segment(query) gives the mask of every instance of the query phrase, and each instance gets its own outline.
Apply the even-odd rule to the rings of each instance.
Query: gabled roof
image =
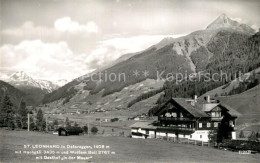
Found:
[[[221,106],[225,107],[228,111],[228,113],[232,116],[238,117],[242,116],[240,113],[228,105],[226,104],[220,103]]]
[[[195,117],[209,117],[206,113],[201,110],[200,108],[202,108],[202,105],[198,104],[200,103],[195,103],[194,107],[192,104],[191,106],[191,102],[188,102],[193,99],[185,98],[172,98],[172,100],[173,100],[177,103],[183,108],[186,110]]]
[[[159,114],[160,113],[165,110],[166,110],[168,109],[164,106],[168,106],[166,105],[171,102],[177,103],[177,105],[178,105],[182,108],[189,112],[189,113],[195,117],[210,117],[207,114],[200,109],[199,108],[203,106],[198,103],[194,103],[196,104],[193,106],[190,101],[193,99],[185,98],[173,98],[171,99],[163,106],[159,109],[157,113]]]
[[[238,117],[242,115],[241,114],[231,107],[225,104],[221,103],[214,103],[210,104],[208,108],[204,108],[203,105],[203,103],[197,102],[196,102],[194,106],[190,104],[192,99],[188,98],[173,98],[171,99],[156,112],[159,114],[164,111],[168,109],[166,107],[170,102],[174,102],[181,107],[187,111],[192,115],[195,117],[210,117],[206,112],[210,111],[216,107],[217,106],[221,106],[227,109],[229,114],[234,117]]]
[[[210,103],[205,106],[203,104],[202,111],[208,112],[212,110],[214,108],[220,104],[218,103]]]

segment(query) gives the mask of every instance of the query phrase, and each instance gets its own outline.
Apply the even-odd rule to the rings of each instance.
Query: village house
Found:
[[[168,137],[172,137],[177,139],[182,138],[186,138],[192,140],[196,140],[204,142],[209,142],[209,132],[216,129],[221,128],[223,131],[223,136],[227,139],[236,139],[236,135],[234,129],[236,122],[236,118],[241,115],[235,110],[229,106],[218,101],[212,100],[207,96],[206,100],[200,100],[199,102],[196,95],[194,99],[182,98],[172,98],[161,107],[156,113],[158,117],[158,122],[138,122],[130,126],[133,139],[134,138],[149,138]]]

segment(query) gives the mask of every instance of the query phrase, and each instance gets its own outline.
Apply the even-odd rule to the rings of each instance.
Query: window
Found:
[[[216,117],[221,117],[221,112],[216,112]]]
[[[173,112],[171,115],[173,116],[171,117],[177,117],[177,114]]]
[[[190,135],[190,138],[192,138],[192,135]]]
[[[221,117],[221,112],[217,111],[213,111],[212,113],[211,111],[211,116],[214,117]]]
[[[208,128],[211,127],[211,123],[208,122],[207,125]]]
[[[202,128],[202,123],[199,123],[199,128]]]
[[[202,138],[202,135],[200,135],[200,138]]]
[[[214,127],[218,127],[218,122],[214,122]]]

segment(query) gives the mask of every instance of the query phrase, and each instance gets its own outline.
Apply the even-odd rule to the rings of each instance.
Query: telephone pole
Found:
[[[87,124],[88,128],[88,136],[90,131],[89,124],[89,108],[88,111],[88,126]]]
[[[46,115],[46,132],[48,132],[48,120]]]
[[[28,125],[28,131],[30,131],[30,114],[28,113],[27,115],[28,119],[28,123],[27,121]]]

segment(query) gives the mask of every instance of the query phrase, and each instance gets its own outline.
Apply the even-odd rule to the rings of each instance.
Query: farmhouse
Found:
[[[140,122],[136,123],[131,126],[132,138],[151,138],[164,137],[185,138],[193,140],[197,140],[205,142],[209,142],[209,132],[213,130],[221,129],[224,137],[227,139],[235,139],[236,137],[234,129],[236,123],[236,119],[240,114],[235,110],[229,106],[218,102],[219,101],[211,100],[209,96],[207,97],[206,101],[201,100],[199,103],[197,99],[196,95],[194,99],[182,98],[172,98],[161,107],[156,113],[158,117],[158,123]]]

